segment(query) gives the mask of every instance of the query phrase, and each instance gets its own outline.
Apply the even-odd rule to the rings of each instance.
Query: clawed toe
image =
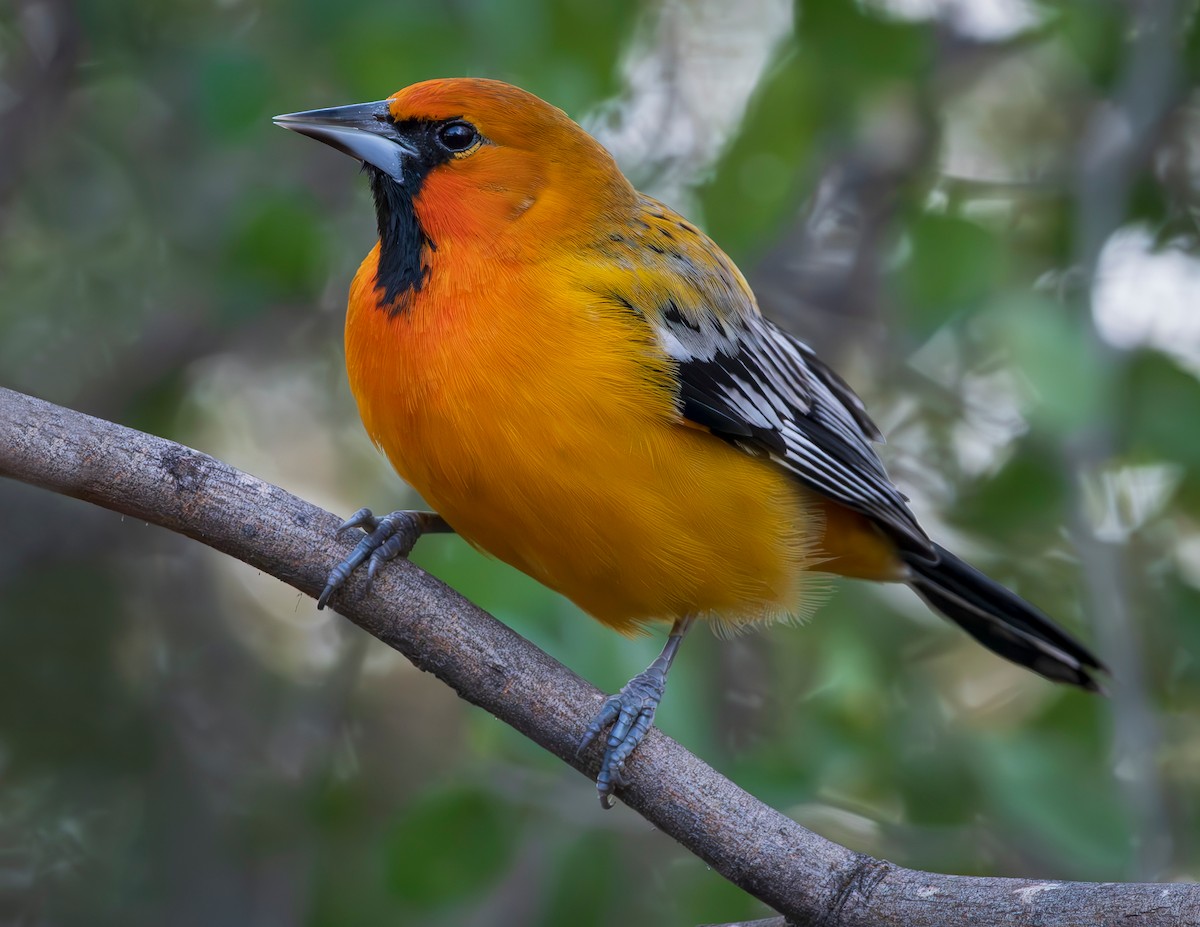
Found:
[[[667,676],[681,641],[694,621],[691,615],[676,620],[661,654],[647,669],[633,678],[615,695],[609,697],[585,731],[576,752],[582,752],[611,724],[596,784],[601,804],[606,809],[613,807],[613,793],[615,788],[626,785],[625,763],[649,732],[658,706],[664,694]]]
[[[339,538],[349,531],[355,528],[361,528],[369,534],[375,531],[379,524],[379,519],[375,517],[370,508],[364,507],[358,510],[338,527],[335,532],[335,538]]]
[[[368,590],[382,564],[399,557],[406,557],[422,534],[427,531],[446,531],[450,528],[437,514],[417,511],[396,511],[382,517],[375,517],[369,508],[362,508],[340,525],[334,535],[338,537],[355,528],[361,528],[365,535],[347,558],[333,568],[317,601],[317,609],[323,609],[334,592],[341,588],[357,568],[366,562]]]
[[[665,674],[653,667],[631,680],[618,694],[608,698],[585,732],[578,749],[582,751],[611,724],[596,784],[602,806],[607,809],[613,807],[613,789],[626,784],[624,767],[627,760],[649,732],[665,686]]]

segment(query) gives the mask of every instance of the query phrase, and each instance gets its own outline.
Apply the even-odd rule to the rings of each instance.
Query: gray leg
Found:
[[[453,529],[435,512],[397,510],[379,519],[367,508],[361,508],[338,528],[335,536],[340,536],[348,530],[361,527],[366,534],[349,556],[333,569],[317,602],[317,609],[323,609],[332,595],[364,561],[368,562],[368,589],[381,565],[400,556],[407,557],[417,541],[425,533],[452,533]]]
[[[597,787],[602,807],[612,808],[614,788],[625,784],[624,763],[649,732],[657,708],[664,694],[666,678],[680,644],[692,623],[693,616],[676,619],[662,653],[647,669],[632,679],[617,694],[610,697],[588,727],[578,748],[582,752],[608,725],[612,724],[597,781]]]

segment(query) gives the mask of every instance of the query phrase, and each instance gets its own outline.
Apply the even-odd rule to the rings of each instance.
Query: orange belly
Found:
[[[468,541],[555,589],[603,622],[628,633],[648,621],[697,614],[735,625],[804,613],[807,580],[827,555],[820,550],[827,507],[765,459],[749,456],[711,435],[678,422],[668,368],[655,366],[649,346],[638,352],[645,328],[615,309],[575,307],[548,321],[541,293],[517,286],[504,296],[507,305],[539,304],[537,312],[486,317],[463,292],[438,293],[432,280],[417,306],[391,315],[375,306],[372,254],[356,277],[345,333],[350,380],[367,431],[404,479]],[[856,569],[852,550],[839,550],[840,573]],[[622,350],[584,352],[578,345],[614,345]],[[877,571],[873,551],[859,566],[867,573]],[[871,529],[857,533],[878,546],[876,533]],[[526,327],[518,335],[503,328],[516,322]],[[554,337],[539,338],[539,320]]]

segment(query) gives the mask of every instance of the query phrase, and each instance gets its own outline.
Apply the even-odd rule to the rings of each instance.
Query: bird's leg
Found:
[[[611,727],[596,784],[602,807],[612,808],[614,788],[625,784],[624,764],[646,735],[652,725],[655,713],[664,693],[666,678],[682,640],[693,622],[693,615],[675,620],[662,652],[647,669],[630,680],[617,694],[610,697],[588,727],[577,750],[582,751],[611,723]]]
[[[426,533],[452,533],[454,529],[437,514],[432,512],[400,510],[378,518],[365,506],[338,527],[335,537],[355,528],[362,528],[365,535],[349,556],[333,569],[317,602],[317,609],[324,608],[332,594],[344,584],[349,577],[364,561],[368,562],[367,573],[368,589],[380,566],[397,557],[407,557],[420,537]]]

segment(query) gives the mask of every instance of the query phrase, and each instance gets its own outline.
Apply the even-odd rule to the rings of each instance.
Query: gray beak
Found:
[[[286,114],[273,117],[273,122],[280,126],[318,140],[354,158],[378,168],[398,183],[404,183],[404,162],[408,159],[417,157],[419,153],[412,143],[400,134],[390,116],[387,100],[369,103],[358,104]]]

